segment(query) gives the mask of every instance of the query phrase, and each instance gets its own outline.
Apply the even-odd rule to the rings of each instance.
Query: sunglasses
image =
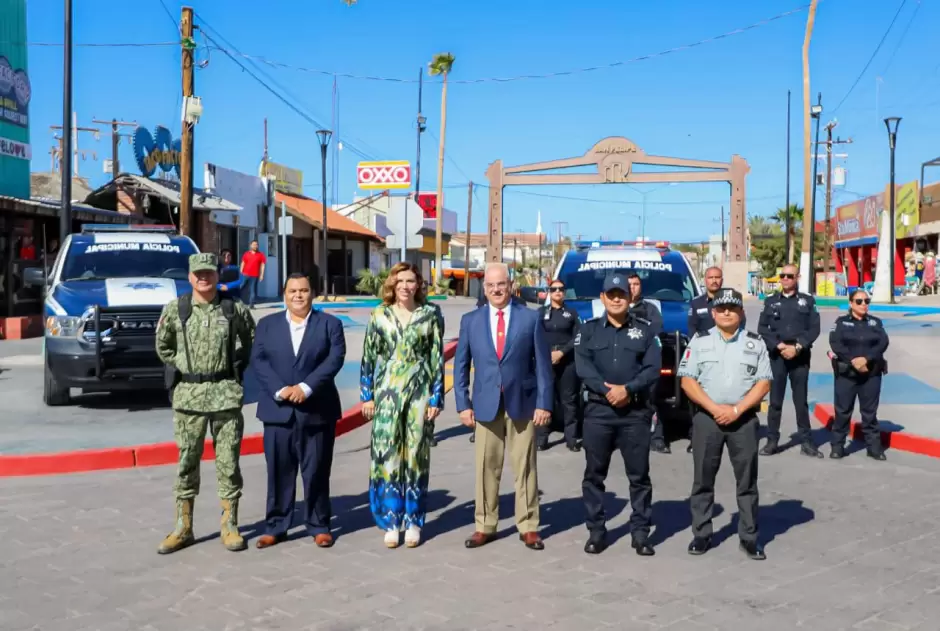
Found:
[[[793,279],[797,276],[794,274],[784,273],[786,274],[780,274],[780,278],[785,279]]]
[[[864,299],[854,299],[854,303],[857,305],[861,305],[864,304],[868,305],[872,302],[870,298],[866,298]]]
[[[566,287],[562,286],[552,286],[554,287],[550,287],[549,291],[554,293],[559,292],[564,292]]]

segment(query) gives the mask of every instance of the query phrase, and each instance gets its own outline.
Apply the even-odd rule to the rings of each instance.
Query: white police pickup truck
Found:
[[[44,402],[51,406],[69,404],[71,387],[92,392],[164,388],[164,369],[155,351],[155,329],[164,304],[192,290],[188,280],[188,257],[200,250],[189,237],[179,236],[174,226],[110,225],[85,225],[81,232],[67,237],[47,279],[42,269],[30,269],[23,280],[32,285],[48,284],[44,305],[45,328],[44,341]]]

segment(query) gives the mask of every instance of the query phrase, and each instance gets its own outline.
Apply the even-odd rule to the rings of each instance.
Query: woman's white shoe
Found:
[[[407,547],[412,548],[416,547],[420,544],[421,536],[421,528],[415,525],[411,525],[406,531],[405,536],[405,543]]]
[[[395,528],[387,531],[384,537],[384,542],[387,548],[393,549],[399,547],[400,537],[400,533],[399,529]]]

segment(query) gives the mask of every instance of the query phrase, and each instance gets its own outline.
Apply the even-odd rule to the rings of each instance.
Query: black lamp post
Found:
[[[812,151],[813,167],[813,191],[811,199],[811,207],[809,210],[809,229],[810,233],[809,248],[809,269],[808,289],[810,294],[815,294],[816,290],[815,259],[815,206],[817,186],[817,174],[818,162],[816,151],[818,150],[820,125],[821,116],[823,109],[821,102],[821,91],[818,95],[817,104],[811,107],[811,117],[815,119],[816,123],[815,140]],[[805,208],[804,211],[803,230],[807,230],[807,213]]]
[[[889,192],[890,232],[889,234],[891,251],[890,268],[890,303],[895,303],[895,288],[896,242],[896,210],[895,205],[896,201],[895,178],[895,154],[897,130],[901,119],[900,117],[891,117],[883,119],[888,132],[890,155],[890,177]]]
[[[327,208],[326,203],[327,199],[326,186],[327,188],[326,174],[327,150],[333,131],[321,129],[316,132],[318,137],[321,151],[322,173],[322,231],[322,246],[320,254],[320,264],[322,279],[322,295],[325,302],[328,296],[328,279],[327,256],[328,248],[327,225]]]
[[[71,231],[72,159],[72,52],[72,21],[73,13],[71,0],[64,0],[64,43],[63,52],[64,74],[62,138],[62,153],[60,157],[61,190],[60,225],[59,243],[62,244]]]

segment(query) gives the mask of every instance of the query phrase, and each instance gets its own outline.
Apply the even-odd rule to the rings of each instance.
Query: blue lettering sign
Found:
[[[181,139],[174,141],[169,130],[162,126],[155,126],[153,135],[146,129],[142,127],[137,128],[133,137],[133,148],[136,161],[142,175],[150,178],[155,172],[158,166],[165,173],[172,171],[180,178]]]
[[[29,122],[28,107],[31,97],[31,85],[26,71],[22,69],[14,69],[8,59],[4,56],[0,56],[0,121],[9,123],[19,127],[27,128]]]

